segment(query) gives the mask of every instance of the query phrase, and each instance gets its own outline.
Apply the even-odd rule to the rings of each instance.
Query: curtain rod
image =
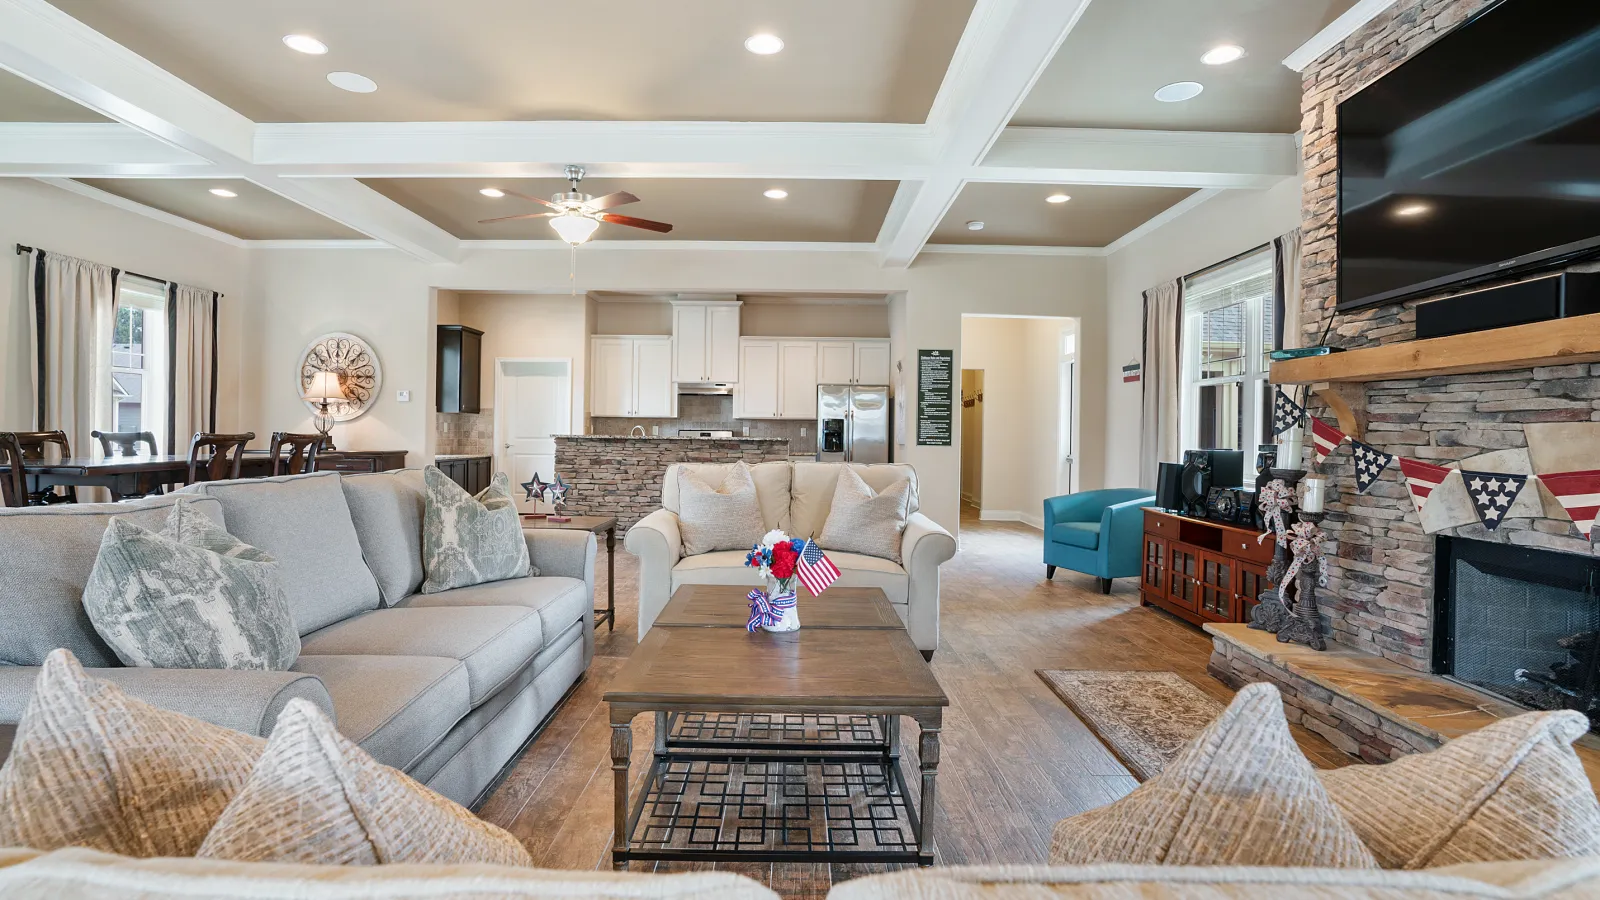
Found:
[[[1180,277],[1179,281],[1186,281],[1222,268],[1239,260],[1251,255],[1273,247],[1273,242],[1269,241],[1263,244],[1253,247],[1219,262],[1209,265],[1189,274]]]
[[[128,270],[121,270],[123,274],[130,275],[136,277],[163,284],[171,284],[169,280],[146,275]],[[34,252],[35,248],[18,243],[15,246],[15,251],[17,255]]]

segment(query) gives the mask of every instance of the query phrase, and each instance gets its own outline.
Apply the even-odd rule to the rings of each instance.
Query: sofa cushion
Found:
[[[839,469],[834,496],[817,542],[825,551],[850,552],[901,562],[900,547],[909,512],[910,480],[906,479],[895,481],[881,491],[876,491],[867,484],[854,469],[849,467]]]
[[[243,541],[268,553],[281,563],[286,592],[301,636],[358,613],[379,608],[380,596],[377,583],[367,566],[337,471],[270,478],[203,482],[181,490],[215,498],[222,506],[227,530]]]
[[[460,588],[436,594],[415,594],[397,604],[401,608],[500,606],[521,607],[536,611],[541,618],[543,643],[547,644],[575,622],[592,614],[587,587],[584,581],[565,577],[543,576],[508,580]]]
[[[908,602],[909,580],[906,570],[898,564],[884,559],[846,552],[830,552],[826,555],[840,569],[841,575],[836,584],[842,587],[876,587],[882,589],[891,603],[903,605]],[[743,566],[745,553],[736,551],[722,551],[683,559],[672,570],[672,589],[687,584],[703,584],[760,585],[761,579],[758,570]],[[800,603],[803,624],[804,603],[809,595],[802,593]]]
[[[337,732],[332,722],[311,703],[296,699],[287,706],[248,782],[228,806],[198,851],[197,857],[250,861],[368,865],[402,863],[533,865],[527,850],[509,833],[486,822],[392,768],[381,765]]]
[[[488,486],[473,496],[433,465],[424,469],[425,505],[422,536],[425,577],[420,589],[424,593],[434,593],[455,588],[536,574],[530,567],[530,556],[517,508],[511,494],[508,476],[503,472],[495,473]]]
[[[916,470],[911,466],[903,464],[884,464],[880,465],[802,462],[793,464],[790,509],[791,528],[785,530],[798,537],[816,537],[820,534],[830,511],[840,469],[848,464],[876,494],[900,481],[910,478],[911,488],[907,513],[916,512],[919,507]]]
[[[121,665],[116,655],[95,630],[81,601],[108,522],[113,515],[150,529],[162,528],[176,499],[168,495],[123,503],[91,504],[62,504],[44,507],[0,508],[0,547],[4,547],[5,561],[0,567],[0,623],[0,664],[40,666],[53,648],[67,648],[83,665],[93,668]],[[193,507],[220,525],[224,522],[221,506],[215,500],[202,500]]]
[[[301,657],[294,670],[320,677],[333,701],[339,731],[382,764],[405,770],[432,749],[471,709],[469,677],[464,663],[448,657],[355,655],[313,655]]]
[[[788,530],[790,513],[791,464],[785,460],[749,465],[750,473],[755,485],[764,531],[775,529]],[[708,484],[720,484],[733,467],[733,463],[677,463],[668,467],[663,483],[662,507],[681,517],[679,481],[680,473],[692,473]]]
[[[749,466],[740,461],[733,464],[721,480],[706,479],[694,472],[682,470],[678,471],[679,505],[679,526],[685,556],[724,550],[747,550],[760,541],[766,531]]]
[[[541,618],[535,611],[522,607],[456,607],[382,609],[347,619],[302,638],[302,655],[442,656],[465,662],[470,684],[470,702],[474,707],[495,692],[533,658],[542,646]]]
[[[385,604],[392,605],[418,590],[425,576],[422,557],[422,524],[424,512],[424,493],[422,468],[364,474],[344,474],[340,479],[366,563],[375,577]]]
[[[1092,550],[1099,546],[1100,522],[1063,522],[1052,527],[1050,537],[1052,542]]]

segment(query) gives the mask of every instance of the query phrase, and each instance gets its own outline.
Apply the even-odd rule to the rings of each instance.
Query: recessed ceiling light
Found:
[[[303,53],[311,55],[325,55],[329,49],[325,43],[311,36],[302,34],[291,34],[283,37],[283,43],[291,49]]]
[[[982,231],[985,227],[985,222],[976,220],[966,222],[966,228],[970,231]]]
[[[784,199],[789,195],[786,190],[779,188],[774,188],[764,191],[764,196],[770,199],[779,200]]]
[[[238,196],[234,191],[224,188],[219,187],[210,189],[209,193],[222,198],[234,198]]]
[[[1246,56],[1243,48],[1236,45],[1220,45],[1206,52],[1201,58],[1202,63],[1215,66],[1227,64],[1238,60]]]
[[[1394,214],[1398,216],[1407,217],[1412,217],[1425,214],[1431,211],[1432,207],[1424,203],[1413,203],[1395,209]]]
[[[490,187],[481,189],[479,192],[482,196],[499,199],[505,196],[504,192],[499,189]]]
[[[1154,98],[1159,101],[1170,103],[1187,101],[1201,94],[1204,89],[1201,83],[1188,81],[1169,84],[1162,87],[1154,93]]]
[[[334,86],[344,90],[356,93],[370,93],[377,90],[377,84],[369,78],[352,72],[337,71],[327,74],[327,80]]]
[[[1056,193],[1046,197],[1046,202],[1053,204],[1059,204],[1068,202],[1071,198],[1069,195],[1062,193]]]
[[[746,39],[744,46],[750,52],[760,55],[771,55],[780,52],[785,46],[783,41],[775,35],[768,33],[758,33]]]

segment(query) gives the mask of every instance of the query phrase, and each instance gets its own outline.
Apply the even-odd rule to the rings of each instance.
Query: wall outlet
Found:
[[[652,436],[659,436],[660,432],[660,425],[651,425],[651,432]]]
[[[747,437],[750,435],[750,428],[747,424],[742,427],[742,436]]]
[[[808,430],[807,427],[803,426],[800,429],[800,436],[805,438],[808,434]]]
[[[411,398],[411,392],[408,390],[399,390],[396,394],[397,402],[410,402]]]

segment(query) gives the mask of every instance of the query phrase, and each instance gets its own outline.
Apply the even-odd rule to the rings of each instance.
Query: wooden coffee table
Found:
[[[933,827],[940,729],[947,698],[881,590],[836,588],[800,601],[801,631],[784,634],[745,631],[747,586],[685,586],[672,599],[604,694],[610,710],[612,764],[615,790],[613,866],[622,870],[631,860],[934,863]],[[645,711],[656,715],[654,756],[638,798],[629,803],[632,720]],[[919,724],[920,799],[912,804],[899,757],[899,717],[911,717]]]

